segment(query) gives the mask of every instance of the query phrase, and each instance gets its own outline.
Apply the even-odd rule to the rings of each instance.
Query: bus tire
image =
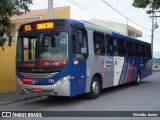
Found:
[[[141,76],[139,72],[137,73],[136,82],[135,80],[134,85],[139,85],[140,84]]]
[[[101,83],[99,79],[100,78],[94,77],[93,76],[90,86],[90,91],[91,92],[87,93],[87,98],[91,99],[95,99],[98,98],[101,92]]]

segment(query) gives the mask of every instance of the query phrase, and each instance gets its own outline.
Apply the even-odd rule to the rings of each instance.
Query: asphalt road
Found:
[[[108,88],[104,90],[103,91],[101,95],[98,99],[90,100],[89,100],[82,96],[72,97],[74,98],[64,97],[56,97],[52,99],[47,98],[49,97],[44,96],[14,103],[2,106],[0,106],[0,111],[160,111],[160,72],[154,72],[153,75],[146,78],[142,80],[139,86],[129,85],[124,85],[116,87]],[[153,120],[157,119],[158,120],[160,118],[150,118],[148,120]],[[117,118],[121,120],[129,119],[130,118]],[[94,119],[98,119],[100,120],[104,118],[92,118]],[[67,119],[72,120],[69,118],[61,118],[63,119]],[[114,118],[110,118],[110,120],[114,120]],[[134,118],[134,120],[138,119],[139,118]],[[82,118],[77,118],[80,119]]]

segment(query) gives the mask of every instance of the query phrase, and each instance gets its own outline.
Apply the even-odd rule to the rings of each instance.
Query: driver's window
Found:
[[[87,33],[85,29],[81,29],[73,28],[72,39],[72,44],[73,56],[73,60],[74,64],[77,64],[84,60],[88,57],[87,41]]]

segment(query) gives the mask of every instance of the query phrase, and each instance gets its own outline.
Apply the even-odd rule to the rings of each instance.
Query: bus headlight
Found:
[[[54,88],[55,87],[59,86],[64,83],[70,79],[70,75],[66,76],[59,80],[54,84]]]

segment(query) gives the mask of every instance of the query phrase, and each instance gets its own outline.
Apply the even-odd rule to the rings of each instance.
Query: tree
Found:
[[[150,12],[151,11],[152,11],[160,9],[160,0],[134,0],[133,5],[135,7],[141,8],[145,9],[143,8],[148,8]]]
[[[4,36],[5,35],[9,36],[11,31],[11,23],[10,18],[15,15],[18,15],[19,16],[24,14],[25,13],[30,11],[29,6],[30,5],[31,5],[33,0],[0,0],[0,48],[1,46],[4,51],[4,47],[3,47],[5,43],[6,39]]]

